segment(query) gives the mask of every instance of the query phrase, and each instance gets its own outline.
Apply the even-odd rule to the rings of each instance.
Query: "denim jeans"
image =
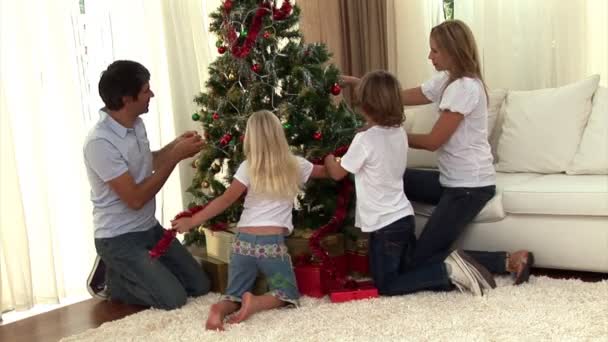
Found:
[[[248,234],[238,232],[232,245],[232,253],[230,259],[227,292],[223,299],[240,302],[244,293],[252,290],[259,270],[266,277],[269,287],[269,295],[272,295],[285,302],[298,306],[300,297],[290,257],[285,244],[283,235],[260,235]]]
[[[416,250],[413,257],[413,265],[418,265],[442,261],[449,255],[452,246],[470,222],[475,218],[485,205],[495,194],[495,186],[489,186],[473,188],[457,187],[443,187],[439,182],[439,171],[407,169],[404,178],[404,190],[409,200],[435,205],[435,209],[426,224],[416,243]],[[503,252],[491,252],[465,251],[493,273],[506,273],[506,265],[505,265],[507,254]]]
[[[180,242],[174,239],[166,253],[158,259],[152,259],[148,253],[162,237],[164,230],[159,224],[146,231],[129,233],[110,238],[94,239],[97,252],[105,263],[107,267],[106,277],[111,299],[116,300],[129,304],[134,304],[169,310],[183,306],[186,302],[188,296],[198,296],[206,294],[210,288],[210,283],[207,276],[200,266]]]
[[[447,290],[452,288],[443,260],[437,262],[414,266],[412,264],[416,248],[415,221],[413,216],[407,216],[380,229],[371,233],[369,240],[369,252],[370,270],[374,283],[380,294],[386,296],[407,294],[423,290]]]

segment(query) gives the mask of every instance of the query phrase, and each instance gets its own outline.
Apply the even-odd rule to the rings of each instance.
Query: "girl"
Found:
[[[429,134],[407,134],[411,148],[437,151],[439,171],[408,169],[404,175],[405,192],[410,199],[431,204],[436,206],[417,242],[413,263],[420,264],[443,251],[447,251],[454,242],[494,195],[496,180],[491,149],[487,138],[488,100],[487,91],[481,73],[477,47],[471,29],[461,20],[449,20],[433,28],[430,35],[430,52],[428,57],[439,73],[419,87],[403,90],[401,94],[401,104],[406,105],[419,105],[434,102],[439,104],[440,116]],[[512,254],[501,252],[467,252],[494,273],[512,272],[516,285],[528,280],[533,258],[532,252],[521,250]],[[344,76],[346,83],[358,83],[358,78]]]
[[[230,319],[228,323],[239,323],[258,311],[273,309],[289,304],[298,305],[299,294],[290,258],[283,238],[293,230],[292,213],[294,199],[304,184],[310,177],[317,178],[326,177],[325,167],[315,166],[303,158],[294,156],[290,151],[281,123],[275,115],[268,111],[260,111],[252,114],[248,120],[244,141],[244,151],[246,159],[239,167],[229,188],[219,197],[211,202],[207,207],[190,218],[183,218],[172,222],[172,227],[181,233],[186,232],[217,215],[233,204],[247,190],[243,212],[237,225],[238,231],[232,246],[232,253],[229,271],[228,287],[221,301],[211,307],[206,326],[207,330],[223,330],[223,321],[226,316],[238,310]],[[270,280],[270,292],[261,296],[256,296],[250,293],[259,270]]]
[[[332,154],[325,158],[325,165],[330,176],[336,180],[343,179],[349,172],[355,174],[356,193],[357,194],[355,224],[365,232],[370,232],[369,254],[372,278],[381,295],[397,295],[431,289],[450,289],[454,285],[478,295],[482,294],[481,283],[489,287],[494,283],[492,277],[483,267],[465,259],[463,254],[459,251],[434,263],[414,268],[410,268],[416,243],[414,213],[411,205],[403,191],[403,174],[406,168],[408,138],[401,126],[403,119],[399,82],[389,73],[382,71],[377,71],[366,74],[357,89],[357,97],[361,102],[362,113],[366,121],[365,129],[355,136],[347,152],[338,163]]]

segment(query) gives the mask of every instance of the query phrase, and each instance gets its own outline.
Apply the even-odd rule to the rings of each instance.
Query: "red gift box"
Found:
[[[327,269],[318,264],[303,263],[295,266],[294,271],[296,278],[298,289],[302,295],[319,298],[330,292],[332,290],[339,288],[339,286],[329,273]],[[331,257],[331,259],[334,263],[338,273],[344,275],[347,271],[347,259],[345,255],[340,255],[342,256]]]
[[[376,298],[379,296],[378,291],[371,282],[366,282],[362,283],[358,283],[356,288],[352,289],[344,289],[330,292],[330,298],[331,302],[336,303],[344,302],[354,300],[366,299],[371,298]]]
[[[367,254],[363,254],[352,251],[348,251],[346,254],[348,266],[348,269],[352,272],[357,273],[361,275],[369,275],[369,258]]]

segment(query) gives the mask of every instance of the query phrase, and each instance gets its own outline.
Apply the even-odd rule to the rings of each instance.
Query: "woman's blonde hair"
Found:
[[[261,195],[276,199],[293,199],[300,190],[300,172],[297,159],[291,152],[280,121],[271,111],[261,110],[252,114],[248,120],[244,140],[244,151],[248,165],[248,173],[250,180],[250,190]]]
[[[471,30],[462,20],[448,20],[436,26],[431,31],[430,36],[437,45],[439,49],[443,50],[450,58],[452,63],[452,67],[449,71],[449,80],[448,84],[457,79],[464,77],[478,78],[482,83],[487,96],[487,89],[481,73],[481,65],[476,42]]]
[[[403,107],[400,97],[400,93],[401,87],[399,82],[391,73],[381,70],[377,70],[368,73],[364,75],[356,90],[356,96],[362,108],[367,116],[375,123],[381,126],[396,127],[400,126],[404,122]]]

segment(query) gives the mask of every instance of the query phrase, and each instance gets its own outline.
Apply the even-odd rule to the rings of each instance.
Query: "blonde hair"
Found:
[[[401,87],[399,82],[391,73],[381,70],[376,70],[368,73],[364,75],[356,90],[356,95],[365,114],[375,123],[381,126],[396,127],[400,126],[404,122],[403,107],[400,97],[400,91]]]
[[[244,151],[248,165],[248,173],[250,180],[250,190],[261,195],[276,199],[294,199],[300,190],[300,172],[297,159],[291,152],[280,121],[272,112],[265,110],[252,113],[248,120],[244,140]]]
[[[488,97],[487,88],[483,79],[481,71],[481,65],[476,42],[471,30],[462,20],[448,20],[436,26],[431,31],[430,36],[437,45],[439,49],[443,50],[450,58],[452,63],[452,67],[449,71],[449,80],[448,84],[462,77],[478,78],[482,83],[486,94],[486,98]]]

